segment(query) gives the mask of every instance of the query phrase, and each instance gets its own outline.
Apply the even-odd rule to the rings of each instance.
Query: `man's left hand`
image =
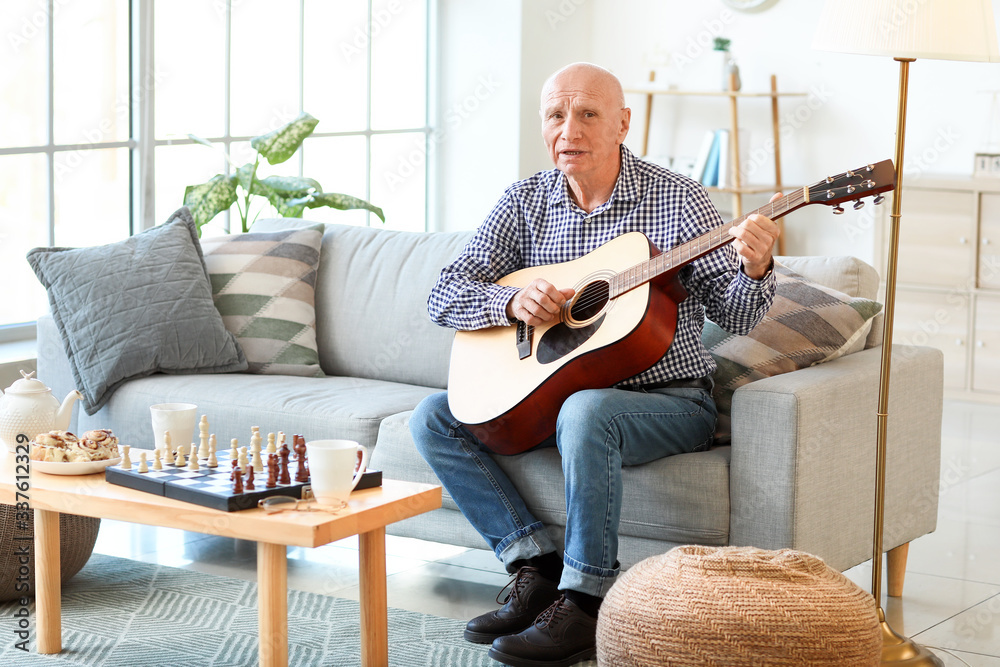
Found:
[[[767,217],[757,214],[752,214],[744,222],[730,230],[730,234],[735,237],[733,244],[742,261],[745,273],[751,278],[758,280],[764,277],[771,265],[773,247],[780,233],[780,229],[776,223]],[[781,193],[776,193],[769,201],[773,201],[781,197]]]

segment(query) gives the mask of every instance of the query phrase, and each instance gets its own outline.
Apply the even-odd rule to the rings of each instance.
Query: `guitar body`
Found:
[[[569,318],[533,328],[530,353],[522,359],[517,346],[517,326],[457,332],[452,349],[449,380],[449,405],[455,418],[466,425],[483,444],[498,454],[516,454],[530,449],[554,433],[559,409],[568,396],[582,389],[609,387],[650,368],[666,354],[676,330],[677,304],[687,296],[674,271],[610,299],[582,323]],[[535,267],[515,272],[498,281],[499,285],[522,287],[539,277],[559,287],[573,286],[578,292],[574,300],[586,298],[585,289],[652,258],[658,251],[642,233],[632,232],[613,239],[585,256],[565,263]]]
[[[729,231],[756,213],[774,220],[810,203],[835,206],[834,212],[843,212],[840,204],[854,199],[854,209],[863,206],[862,197],[875,196],[875,205],[883,200],[882,194],[895,188],[895,169],[889,159],[834,176],[776,199],[758,209],[662,253],[640,232],[623,234],[577,260],[516,271],[497,282],[502,285],[523,287],[539,277],[560,288],[573,287],[577,294],[562,308],[559,321],[538,327],[514,326],[457,332],[453,344],[448,388],[450,410],[485,446],[500,454],[518,454],[536,446],[555,432],[557,416],[564,401],[578,390],[609,387],[649,369],[665,355],[676,333],[677,307],[687,295],[677,276],[683,266],[734,240]]]

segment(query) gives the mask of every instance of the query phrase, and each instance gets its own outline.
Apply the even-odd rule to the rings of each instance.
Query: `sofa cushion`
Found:
[[[453,330],[433,325],[427,313],[427,298],[442,268],[456,257],[471,236],[472,232],[427,233],[388,231],[384,229],[328,224],[324,237],[316,291],[317,331],[321,365],[326,374],[376,379],[440,388],[446,387]],[[309,223],[288,219],[263,219],[254,224],[254,230],[285,229]]]
[[[166,223],[119,242],[90,248],[36,248],[28,253],[28,260],[42,284],[46,287],[52,313],[63,341],[77,388],[84,394],[83,407],[88,414],[95,414],[124,381],[156,373],[222,373],[247,369],[246,359],[234,336],[227,331],[212,301],[211,289],[194,222],[186,207],[174,213]]]
[[[324,225],[318,224],[301,228],[271,232],[250,232],[202,239],[201,243],[212,285],[213,297],[227,329],[236,335],[249,364],[248,372],[315,377],[322,376],[316,342],[315,287]]]
[[[153,439],[149,405],[162,402],[189,402],[198,405],[198,414],[207,416],[211,433],[216,434],[220,448],[227,447],[233,437],[242,445],[249,444],[252,426],[259,426],[262,434],[282,431],[288,436],[301,433],[308,440],[329,438],[354,440],[368,447],[375,445],[380,422],[387,416],[412,408],[434,390],[416,386],[347,377],[306,378],[293,376],[256,375],[241,373],[200,376],[194,381],[189,377],[159,375],[135,380],[124,387],[94,416],[79,416],[78,429],[83,430],[112,425],[121,442],[137,448],[152,449]]]
[[[737,336],[727,332],[713,322],[707,321],[703,333],[703,342],[717,364],[713,394],[719,411],[718,439],[727,437],[733,392],[739,387],[756,380],[796,370],[827,361],[863,349],[871,320],[881,309],[881,304],[869,299],[856,298],[809,280],[776,262],[775,273],[777,282],[774,302],[762,321],[747,336]]]
[[[876,300],[878,298],[880,283],[878,272],[869,264],[853,256],[778,256],[775,260],[793,271],[815,282],[842,292],[850,296]],[[873,318],[868,336],[864,346],[866,349],[881,343],[883,319],[883,315],[880,313]]]

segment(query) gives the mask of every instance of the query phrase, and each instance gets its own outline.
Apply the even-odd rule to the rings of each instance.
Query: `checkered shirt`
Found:
[[[636,158],[622,145],[620,175],[610,199],[588,215],[572,201],[564,174],[553,168],[511,185],[458,258],[443,270],[428,299],[428,312],[435,323],[461,330],[473,330],[493,326],[511,326],[504,309],[518,288],[495,285],[495,281],[517,269],[575,260],[625,232],[641,231],[662,251],[702,235],[723,222],[703,187],[693,180]],[[733,244],[728,244],[684,267],[678,275],[689,296],[678,305],[676,337],[666,355],[650,369],[617,385],[632,388],[674,380],[709,377],[717,366],[700,340],[706,316],[733,334],[745,335],[761,320],[772,303],[775,287],[773,274],[758,282],[744,274]]]

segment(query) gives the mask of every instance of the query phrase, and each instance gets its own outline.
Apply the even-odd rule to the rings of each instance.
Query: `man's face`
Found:
[[[626,136],[629,125],[629,109],[623,109],[620,96],[605,80],[585,70],[568,70],[559,75],[544,89],[541,102],[542,134],[550,157],[557,168],[569,177],[582,180],[604,174],[616,175],[619,163],[619,146]]]

